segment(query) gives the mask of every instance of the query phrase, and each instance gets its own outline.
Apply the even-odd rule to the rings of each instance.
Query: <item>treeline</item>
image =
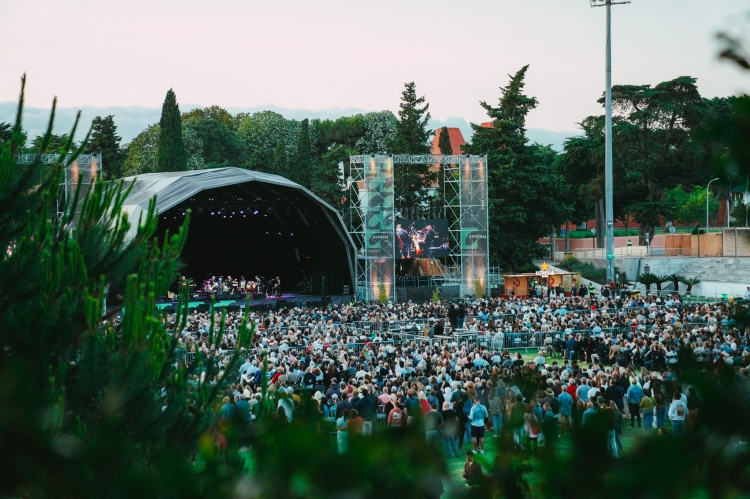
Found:
[[[430,154],[433,135],[438,132],[440,153],[488,154],[489,160],[490,246],[494,263],[508,269],[520,269],[544,252],[537,242],[568,221],[578,223],[595,218],[601,245],[604,235],[604,115],[588,116],[580,121],[581,134],[567,140],[561,153],[543,144],[528,144],[525,117],[539,104],[536,98],[523,93],[527,66],[511,76],[507,86],[501,87],[498,105],[481,102],[492,126],[473,125],[474,135],[461,151],[452,151],[447,129],[429,130],[429,103],[417,93],[414,83],[406,83],[397,116],[387,110],[329,120],[293,120],[271,111],[232,114],[218,105],[181,113],[174,91],[167,92],[160,122],[150,126],[123,147],[112,116],[95,118],[87,152],[102,152],[105,172],[109,178],[163,171],[176,171],[233,166],[281,175],[308,188],[330,204],[346,208],[345,180],[348,176],[350,154]],[[732,150],[741,151],[742,135],[737,136],[747,97],[703,98],[698,90],[695,78],[683,76],[657,85],[622,85],[613,87],[613,139],[614,205],[616,218],[627,224],[633,220],[640,225],[641,242],[666,220],[691,224],[705,223],[706,183],[717,176],[708,199],[712,215],[718,211],[717,197],[726,199],[731,188],[745,185],[747,171],[732,156]],[[428,165],[414,165],[395,170],[396,209],[401,212],[442,204],[442,172],[431,171]],[[47,150],[57,152],[68,137],[53,135]],[[39,153],[43,137],[33,138],[26,150]],[[0,124],[0,138],[11,128]]]

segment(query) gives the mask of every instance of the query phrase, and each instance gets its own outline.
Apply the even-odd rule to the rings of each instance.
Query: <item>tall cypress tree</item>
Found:
[[[396,135],[391,150],[393,154],[430,154],[433,131],[427,129],[427,124],[430,118],[429,105],[425,101],[424,96],[417,97],[414,82],[405,84],[405,89],[402,93],[399,115],[399,120],[396,130]],[[430,165],[399,165],[395,170],[395,191],[398,207],[402,211],[419,206],[426,197],[428,188],[434,185],[436,174],[430,171]]]
[[[294,180],[298,183],[308,188],[311,186],[311,174],[312,168],[311,159],[311,146],[309,124],[309,119],[304,119],[301,123],[298,138],[296,157],[296,170],[294,173]]]
[[[181,116],[175,94],[171,88],[167,94],[163,105],[160,123],[160,129],[159,148],[157,158],[158,171],[162,172],[185,171],[188,169],[188,152],[185,146],[182,134],[182,125]]]
[[[92,132],[86,148],[86,152],[92,154],[102,153],[102,169],[107,179],[115,179],[123,176],[125,155],[120,146],[121,138],[117,133],[117,127],[114,122],[114,117],[110,115],[103,118],[99,116],[95,117],[92,123]]]
[[[273,173],[284,177],[289,179],[289,174],[287,166],[287,160],[286,143],[283,137],[278,140],[273,156]]]
[[[448,128],[444,126],[441,128],[439,137],[438,141],[438,145],[441,155],[452,155],[453,153],[452,147],[449,135]]]

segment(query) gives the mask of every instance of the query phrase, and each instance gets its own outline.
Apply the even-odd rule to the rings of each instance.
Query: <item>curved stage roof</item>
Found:
[[[158,213],[163,213],[175,207],[187,205],[204,191],[226,187],[237,186],[250,198],[270,200],[283,206],[294,209],[306,224],[309,223],[300,209],[318,208],[337,235],[346,249],[348,269],[352,283],[356,282],[355,276],[356,252],[354,244],[338,211],[304,187],[280,176],[233,167],[202,170],[143,174],[124,178],[125,187],[132,187],[130,192],[124,203],[123,210],[127,212],[134,225],[141,215],[147,212],[150,199],[156,196],[156,205]],[[135,234],[135,226],[131,230],[131,235]],[[279,218],[280,224],[285,223]]]

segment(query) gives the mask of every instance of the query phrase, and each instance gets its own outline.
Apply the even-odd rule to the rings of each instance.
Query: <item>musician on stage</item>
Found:
[[[276,278],[272,280],[273,286],[274,296],[281,296],[281,284],[280,277],[276,275]]]

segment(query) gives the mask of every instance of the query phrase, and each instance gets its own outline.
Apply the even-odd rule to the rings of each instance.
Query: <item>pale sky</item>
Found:
[[[496,103],[508,75],[528,63],[527,92],[539,98],[539,106],[528,118],[528,127],[560,132],[575,131],[581,118],[602,112],[596,101],[604,89],[605,9],[590,7],[587,0],[124,0],[0,0],[0,103],[17,100],[21,73],[28,73],[27,105],[47,109],[56,94],[62,107],[91,107],[136,106],[158,110],[168,89],[173,87],[182,106],[217,104],[227,108],[253,108],[266,105],[327,114],[333,108],[397,111],[404,82],[415,81],[419,94],[427,97],[433,117],[443,121],[459,117],[472,122],[487,121],[479,100]],[[737,33],[748,30],[748,2],[739,0],[634,0],[632,4],[613,7],[613,84],[654,84],[683,75],[697,77],[700,93],[706,97],[731,95],[750,90],[750,74],[717,59],[718,45],[713,36],[721,29]],[[0,115],[1,122],[14,116]]]

